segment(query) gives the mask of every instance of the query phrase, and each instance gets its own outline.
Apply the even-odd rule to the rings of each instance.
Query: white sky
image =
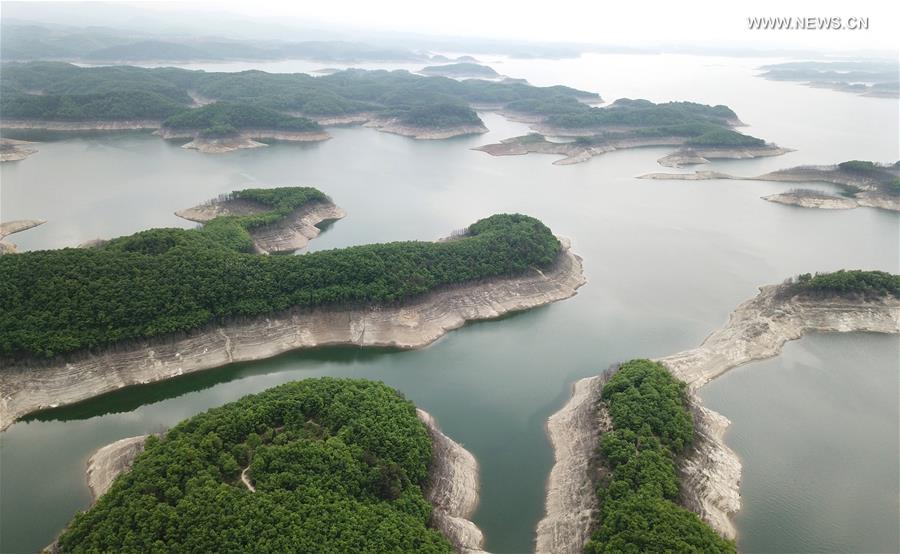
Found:
[[[178,10],[226,12],[274,20],[287,25],[294,19],[310,23],[319,22],[368,30],[417,32],[431,34],[552,41],[571,41],[634,46],[658,42],[766,48],[786,47],[816,50],[900,49],[900,3],[896,0],[774,0],[672,0],[661,2],[630,0],[554,0],[538,2],[529,0],[449,0],[444,2],[423,0],[193,0],[155,2],[141,7],[168,11]],[[801,31],[750,31],[746,19],[751,16],[764,16],[869,18],[870,29],[864,31]]]

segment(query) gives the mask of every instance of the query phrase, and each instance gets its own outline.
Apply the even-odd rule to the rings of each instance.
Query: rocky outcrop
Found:
[[[441,432],[433,417],[423,410],[417,408],[417,416],[425,424],[432,441],[432,455],[429,480],[425,493],[426,499],[433,505],[432,520],[433,524],[451,543],[457,552],[465,554],[476,554],[482,552],[484,539],[481,530],[469,519],[477,507],[479,499],[479,472],[477,462],[472,454]]]
[[[263,254],[282,253],[290,253],[305,248],[310,240],[318,236],[321,230],[316,226],[322,222],[340,219],[346,216],[345,211],[330,202],[311,202],[296,209],[282,220],[274,224],[255,228],[250,230],[256,251]],[[176,211],[175,215],[194,222],[203,223],[220,216],[231,215],[250,215],[271,211],[270,207],[251,201],[239,199],[225,199],[210,202],[188,209]]]
[[[536,537],[536,553],[580,554],[590,537],[592,520],[597,509],[595,466],[597,445],[601,434],[611,429],[611,422],[600,402],[600,394],[608,376],[602,375],[582,379],[575,383],[572,396],[563,408],[551,416],[547,423],[547,432],[554,451],[554,463],[547,485],[544,517],[538,523]]]
[[[3,241],[7,236],[44,224],[46,220],[15,220],[0,223],[0,254],[8,254],[16,252],[16,245]]]
[[[480,529],[469,519],[477,507],[479,499],[479,474],[477,461],[471,453],[443,433],[432,416],[423,410],[417,408],[417,416],[426,427],[432,442],[432,455],[428,485],[424,491],[426,499],[433,505],[432,523],[451,543],[457,552],[464,554],[479,554],[483,545],[483,535]],[[108,490],[119,475],[130,470],[137,456],[143,452],[148,434],[122,439],[101,448],[90,457],[87,466],[87,482],[92,494],[92,506]],[[256,491],[247,478],[246,469],[241,474],[241,482],[251,493]],[[56,543],[47,548],[52,551]]]
[[[680,167],[684,165],[693,165],[709,163],[711,159],[750,159],[782,155],[793,150],[780,147],[772,143],[756,147],[694,147],[677,151],[661,158],[657,162],[661,165],[671,167]]]
[[[763,286],[756,297],[741,304],[731,315],[726,325],[709,335],[698,348],[658,359],[675,376],[688,384],[688,400],[694,417],[695,437],[693,445],[679,460],[682,502],[727,539],[737,536],[730,516],[741,508],[739,491],[741,464],[736,454],[724,444],[723,436],[730,422],[723,416],[704,407],[698,395],[698,389],[711,380],[732,368],[752,361],[777,356],[786,341],[798,339],[809,332],[859,332],[900,333],[900,299],[889,297],[874,300],[845,296],[815,298],[794,294],[789,285]],[[538,527],[538,550],[574,552],[589,531],[590,521],[583,516],[595,502],[589,466],[594,451],[588,445],[595,445],[606,424],[599,420],[593,427],[584,423],[593,419],[602,384],[599,376],[577,382],[574,396],[561,411],[551,417],[548,428],[556,459],[548,488],[547,514]],[[566,536],[578,537],[567,542]]]
[[[89,458],[87,466],[87,481],[92,497],[92,504],[96,503],[99,498],[108,491],[115,479],[122,473],[130,470],[137,456],[144,451],[145,441],[149,435],[142,435],[134,437],[124,438],[101,448]]]
[[[418,126],[406,124],[395,118],[371,118],[363,126],[374,128],[380,131],[422,140],[438,140],[467,135],[487,133],[488,129],[481,123],[477,124],[452,126],[435,128]]]
[[[35,142],[24,141],[5,138],[0,138],[0,163],[7,162],[20,161],[38,152],[38,150],[32,146]]]
[[[857,201],[851,198],[841,197],[831,195],[823,193],[814,194],[810,192],[790,192],[769,195],[761,198],[771,202],[797,206],[805,208],[832,209],[852,209],[858,206]]]
[[[440,289],[395,306],[327,307],[312,309],[294,309],[265,316],[213,325],[189,334],[131,343],[71,359],[38,363],[8,362],[0,373],[0,424],[4,429],[23,415],[42,409],[73,403],[131,385],[154,382],[231,363],[264,359],[290,350],[330,345],[411,348],[423,347],[468,321],[489,319],[569,298],[585,283],[580,257],[572,253],[567,242],[563,240],[563,249],[554,265],[543,270],[533,269],[522,275],[465,283]]]

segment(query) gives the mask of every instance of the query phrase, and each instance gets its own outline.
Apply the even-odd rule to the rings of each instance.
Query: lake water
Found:
[[[0,219],[41,218],[49,223],[8,238],[22,249],[56,248],[159,226],[192,226],[172,212],[225,192],[249,186],[310,185],[329,193],[349,214],[311,243],[312,250],[400,239],[435,239],[494,212],[523,212],[540,218],[557,233],[573,238],[575,251],[584,257],[588,284],[570,300],[499,320],[466,326],[425,349],[403,352],[368,349],[320,349],[212,370],[157,384],[130,388],[12,425],[0,438],[0,551],[33,551],[46,544],[90,498],[84,480],[85,461],[96,448],[123,437],[160,430],[201,411],[284,382],[323,375],[381,379],[433,414],[447,433],[471,451],[481,463],[481,503],[473,519],[485,531],[487,549],[497,552],[531,551],[552,457],[543,422],[567,400],[572,382],[624,359],[662,356],[695,346],[760,286],[798,273],[853,267],[899,272],[900,216],[871,208],[845,211],[806,210],[759,200],[793,185],[740,181],[655,181],[634,179],[639,174],[663,170],[654,161],[670,150],[651,148],[611,153],[576,166],[552,166],[553,156],[492,157],[470,148],[526,132],[526,127],[486,112],[487,135],[432,142],[418,141],[361,128],[331,128],[332,141],[308,145],[283,144],[222,155],[204,155],[141,133],[74,137],[41,144],[39,153],[22,162],[1,166]],[[788,346],[782,358],[746,366],[707,386],[707,402],[735,422],[727,439],[744,460],[744,510],[736,519],[743,549],[897,551],[898,489],[896,477],[898,361],[895,336],[812,337]],[[757,79],[753,71],[763,60],[703,57],[598,55],[565,61],[505,60],[492,64],[499,72],[543,85],[564,84],[599,92],[608,100],[625,97],[727,104],[750,126],[743,131],[798,150],[778,158],[714,162],[712,169],[745,176],[806,163],[831,163],[853,158],[889,161],[898,159],[898,102]],[[268,70],[293,71],[324,67],[307,61],[252,65]],[[206,69],[244,70],[241,64],[205,65]],[[795,416],[789,427],[781,417]]]

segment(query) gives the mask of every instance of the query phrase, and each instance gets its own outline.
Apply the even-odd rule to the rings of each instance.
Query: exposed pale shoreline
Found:
[[[39,151],[34,146],[36,142],[4,138],[0,138],[0,163],[19,161],[23,160]]]
[[[829,183],[851,189],[854,193],[853,197],[834,196],[823,192],[817,200],[796,192],[788,192],[762,197],[764,200],[808,208],[831,209],[851,209],[857,207],[871,207],[900,212],[900,194],[889,194],[881,191],[871,180],[838,170],[837,166],[800,166],[776,171],[753,177],[744,177],[709,171],[697,171],[693,173],[650,173],[637,177],[643,179],[666,180],[707,180],[726,179],[756,181],[787,182],[792,183],[815,182]]]
[[[25,415],[43,409],[70,404],[132,385],[149,383],[232,363],[264,359],[295,349],[334,345],[376,347],[421,348],[469,321],[497,318],[507,313],[529,309],[571,297],[586,282],[580,257],[572,253],[567,240],[561,240],[563,249],[556,263],[546,270],[534,269],[521,276],[489,279],[439,289],[395,306],[298,308],[266,316],[212,325],[189,334],[135,342],[94,353],[85,353],[68,361],[52,360],[44,364],[24,363],[6,363],[0,375],[0,429],[4,429]]]
[[[599,400],[602,388],[606,381],[606,375],[581,379],[573,385],[571,398],[562,409],[548,419],[546,430],[554,452],[554,462],[547,484],[544,516],[538,523],[536,535],[536,552],[540,554],[580,554],[590,537],[591,523],[598,505],[592,468],[600,434],[609,429],[608,415],[600,413]]]
[[[46,220],[15,220],[0,223],[0,255],[5,254],[16,253],[16,245],[3,241],[7,236],[33,228],[46,223]]]
[[[483,124],[471,125],[462,125],[435,129],[431,128],[405,124],[396,119],[374,118],[364,123],[363,126],[373,128],[379,131],[408,137],[420,140],[439,140],[461,136],[487,133],[488,129]]]
[[[479,503],[479,471],[477,461],[471,453],[443,433],[429,412],[416,408],[417,417],[425,425],[432,442],[432,458],[430,464],[429,481],[424,492],[426,498],[433,506],[432,523],[450,542],[456,551],[462,554],[479,554],[483,545],[483,532],[469,519]],[[147,434],[122,439],[107,445],[94,452],[88,460],[86,473],[87,483],[92,495],[92,507],[108,490],[117,476],[130,470],[136,457],[143,452]],[[46,550],[54,551],[56,546],[55,540]]]
[[[305,248],[310,240],[318,236],[321,230],[316,226],[322,222],[340,219],[346,216],[346,212],[331,202],[320,202],[316,201],[302,206],[296,209],[283,220],[275,224],[256,228],[250,230],[256,252],[261,254],[288,253]],[[187,209],[175,211],[176,216],[199,223],[205,223],[217,217],[231,215],[247,215],[269,211],[268,207],[252,202],[230,199],[232,200],[216,200]]]
[[[740,507],[741,460],[722,440],[729,423],[727,418],[704,407],[698,395],[698,389],[714,378],[737,366],[778,355],[787,341],[798,339],[809,332],[857,332],[900,333],[900,300],[892,297],[880,300],[868,300],[845,297],[805,298],[786,294],[785,285],[762,286],[758,295],[738,306],[725,325],[708,336],[698,348],[658,359],[675,376],[688,384],[688,398],[695,425],[695,441],[689,452],[679,462],[682,504],[696,513],[726,538],[735,538],[736,530],[730,518]],[[563,511],[573,506],[591,506],[595,500],[583,497],[594,494],[590,464],[577,457],[594,455],[585,445],[596,444],[599,429],[583,424],[592,417],[590,411],[599,401],[602,376],[584,378],[576,384],[575,393],[562,409],[550,418],[548,428],[556,459],[548,485],[545,516],[537,529],[537,545],[555,545],[555,552],[580,552],[590,531],[590,521]],[[554,430],[554,421],[570,419],[577,413],[580,424]],[[560,522],[571,527],[561,539],[553,534],[561,526]]]
[[[319,142],[328,140],[332,137],[324,130],[314,131],[287,131],[275,129],[241,129],[237,134],[223,137],[202,137],[200,129],[171,129],[164,127],[157,129],[155,134],[166,140],[179,139],[192,139],[186,143],[181,148],[194,149],[204,153],[225,153],[237,150],[264,147],[269,146],[264,141],[305,142]]]
[[[613,139],[594,143],[586,143],[577,141],[565,142],[554,142],[546,140],[544,136],[538,134],[509,138],[497,143],[480,146],[472,149],[496,156],[524,155],[529,153],[552,154],[564,157],[554,161],[553,165],[567,165],[585,162],[596,156],[618,150],[635,148],[673,146],[677,147],[685,144],[686,137],[677,136],[642,138]],[[660,164],[676,167],[682,164],[695,164],[708,163],[709,159],[743,159],[781,155],[792,150],[770,144],[758,147],[738,148],[695,148],[688,150],[678,150],[658,160]]]

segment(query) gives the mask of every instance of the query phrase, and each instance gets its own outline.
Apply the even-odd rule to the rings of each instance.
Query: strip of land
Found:
[[[563,249],[553,266],[516,276],[491,278],[444,288],[393,306],[297,308],[264,316],[212,325],[187,335],[139,341],[129,346],[110,348],[88,353],[75,359],[23,364],[9,363],[0,372],[0,420],[3,430],[22,416],[35,411],[69,404],[132,385],[150,383],[232,363],[265,359],[290,350],[333,345],[409,348],[422,348],[469,321],[497,318],[511,312],[529,309],[571,297],[586,282],[580,257],[571,252],[567,241],[563,240]]]
[[[658,359],[674,376],[688,384],[688,399],[695,426],[694,444],[679,461],[682,504],[697,514],[725,538],[735,538],[736,532],[730,516],[740,509],[740,459],[722,440],[729,422],[725,417],[702,406],[697,389],[726,371],[749,362],[778,355],[785,343],[812,332],[855,332],[900,333],[900,298],[893,294],[799,293],[796,284],[761,287],[760,294],[737,307],[724,327],[714,332],[697,348]],[[549,418],[548,429],[556,460],[548,485],[546,513],[537,530],[538,552],[581,552],[591,533],[591,518],[586,515],[597,506],[594,490],[597,477],[592,461],[596,450],[591,448],[607,427],[603,414],[599,412],[600,395],[606,375],[579,380],[572,397],[561,410]],[[843,280],[842,274],[832,274],[835,282]]]
[[[644,179],[667,180],[709,180],[728,179],[799,183],[825,183],[837,185],[846,192],[840,196],[812,189],[801,188],[763,197],[768,201],[808,208],[831,209],[850,209],[858,207],[871,207],[900,212],[900,162],[892,164],[877,164],[872,162],[855,160],[828,166],[800,166],[776,171],[753,177],[741,177],[713,171],[699,171],[692,173],[651,173],[638,177]]]

